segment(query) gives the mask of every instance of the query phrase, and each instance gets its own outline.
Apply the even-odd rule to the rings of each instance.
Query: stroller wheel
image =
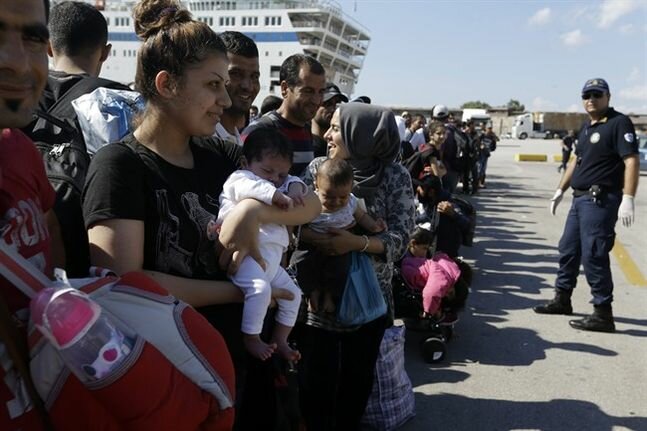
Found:
[[[442,329],[444,337],[446,341],[450,341],[453,335],[453,325],[451,326],[443,326]]]
[[[424,361],[427,363],[435,363],[439,362],[443,360],[446,353],[446,347],[445,342],[440,338],[434,337],[430,337],[423,340],[421,344],[421,348]]]

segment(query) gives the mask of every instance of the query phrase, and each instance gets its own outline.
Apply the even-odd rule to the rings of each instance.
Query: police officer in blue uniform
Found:
[[[560,259],[555,286],[555,298],[535,307],[534,312],[542,314],[572,314],[571,295],[576,283],[581,262],[593,297],[594,312],[589,316],[568,322],[573,328],[590,331],[615,332],[615,326],[612,312],[613,284],[610,267],[609,253],[613,246],[615,237],[615,225],[618,217],[626,228],[634,222],[634,197],[637,189],[639,174],[638,145],[633,124],[629,118],[609,107],[609,86],[604,79],[596,78],[587,81],[582,90],[583,105],[590,118],[580,130],[574,160],[569,164],[551,201],[550,210],[553,215],[565,192],[569,187],[573,187],[573,200],[559,244]]]

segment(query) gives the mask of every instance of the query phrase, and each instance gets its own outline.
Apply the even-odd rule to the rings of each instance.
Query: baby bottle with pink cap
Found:
[[[83,383],[89,383],[100,379],[115,371],[130,353],[133,343],[119,328],[110,317],[104,313],[99,305],[84,293],[59,282],[57,287],[52,287],[41,290],[31,303],[31,313],[34,324],[50,341],[58,350],[65,363]]]

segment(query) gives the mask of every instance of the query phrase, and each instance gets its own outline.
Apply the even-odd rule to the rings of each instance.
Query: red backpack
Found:
[[[130,330],[129,336],[135,340],[133,351],[122,365],[106,376],[85,386],[69,371],[55,347],[30,323],[28,339],[31,377],[54,425],[64,425],[66,431],[71,430],[231,430],[234,419],[234,370],[228,350],[222,337],[207,321],[190,306],[174,297],[143,273],[133,272],[117,277],[104,271],[91,278],[70,280],[72,286],[88,294],[108,316],[120,322],[120,326]],[[31,297],[39,290],[49,285],[50,281],[27,261],[4,244],[0,244],[0,272],[15,286]]]

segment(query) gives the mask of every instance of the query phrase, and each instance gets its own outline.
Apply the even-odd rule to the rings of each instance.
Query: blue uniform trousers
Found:
[[[590,286],[594,305],[609,304],[613,301],[613,284],[610,267],[609,253],[613,246],[615,238],[614,226],[617,220],[617,214],[622,196],[621,191],[607,193],[596,202],[588,195],[574,197],[559,244],[560,259],[555,288],[571,292],[575,288],[580,266],[582,263],[587,281]]]

